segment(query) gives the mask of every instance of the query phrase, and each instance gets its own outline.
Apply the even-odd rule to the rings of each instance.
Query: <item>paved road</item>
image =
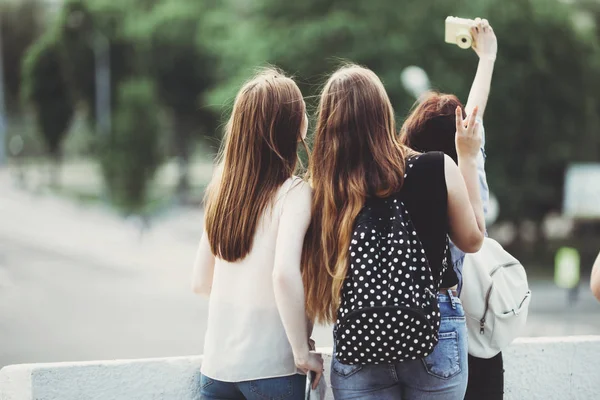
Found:
[[[169,356],[196,354],[201,352],[204,332],[207,304],[205,300],[194,296],[184,289],[187,282],[180,286],[164,281],[163,275],[153,270],[127,270],[42,249],[31,243],[24,243],[0,235],[0,366],[16,363]],[[534,295],[527,333],[528,336],[591,334],[600,334],[600,307],[586,290],[582,290],[582,300],[573,308],[566,307],[565,294],[546,283],[536,283],[534,287]],[[331,341],[328,328],[319,328],[316,333],[319,345],[329,345]]]
[[[161,287],[160,281],[140,271],[116,269],[111,266],[40,250],[35,245],[16,242],[0,236],[0,366],[15,363],[163,356],[201,353],[206,301],[195,297],[187,291]]]
[[[69,204],[59,199],[33,196],[11,189],[0,173],[0,300],[0,366],[17,363],[170,356],[197,354],[202,352],[207,306],[207,301],[190,293],[189,288],[190,269],[201,228],[201,215],[194,210],[181,211],[158,223],[142,239],[134,226],[103,210],[93,210]],[[526,336],[600,334],[600,304],[595,301],[586,286],[582,286],[580,302],[573,308],[566,306],[566,294],[547,282],[532,282],[533,296]],[[332,343],[330,327],[319,327],[314,334],[318,346],[328,346]]]

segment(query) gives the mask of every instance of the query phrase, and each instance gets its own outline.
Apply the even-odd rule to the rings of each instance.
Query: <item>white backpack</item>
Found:
[[[492,239],[485,238],[482,248],[475,254],[466,254],[463,266],[463,285],[460,297],[465,311],[469,340],[469,354],[481,358],[490,358],[496,355],[514,340],[522,331],[526,322],[531,295],[525,270],[519,261],[503,249],[501,245]]]

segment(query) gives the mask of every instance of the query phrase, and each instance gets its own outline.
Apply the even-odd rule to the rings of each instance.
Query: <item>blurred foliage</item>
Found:
[[[22,68],[21,64],[26,50],[42,33],[44,28],[44,4],[37,0],[22,0],[14,2],[0,1],[0,31],[4,77],[6,106],[10,112],[17,113],[19,109],[20,88]]]
[[[597,94],[600,88],[600,61],[599,36],[600,8],[596,0],[579,0],[569,3],[550,0],[428,0],[417,2],[382,0],[305,0],[297,2],[273,0],[67,0],[48,29],[56,31],[62,65],[72,96],[94,116],[94,38],[99,34],[109,39],[115,124],[121,106],[118,97],[122,83],[138,76],[147,77],[156,90],[156,105],[168,117],[170,129],[160,131],[161,136],[170,138],[172,152],[181,162],[180,189],[185,191],[188,160],[193,152],[195,139],[219,137],[220,129],[240,85],[259,66],[272,62],[295,77],[313,110],[321,86],[331,72],[345,60],[369,66],[382,78],[398,115],[398,127],[415,101],[401,84],[400,74],[407,66],[418,65],[427,72],[433,88],[454,93],[466,101],[477,63],[476,54],[444,43],[444,18],[449,15],[472,18],[480,15],[489,19],[498,37],[499,52],[486,121],[489,181],[501,204],[501,220],[520,221],[527,217],[538,223],[548,212],[561,209],[564,172],[568,162],[600,160],[600,106]]]
[[[153,83],[150,79],[136,78],[124,82],[119,86],[115,119],[112,131],[108,136],[98,138],[101,143],[101,165],[111,201],[126,212],[140,212],[144,207],[150,183],[162,161],[162,154],[160,150],[159,106]]]
[[[400,73],[407,66],[418,65],[428,73],[433,88],[457,94],[465,103],[477,64],[475,54],[444,43],[444,20],[449,14],[472,18],[478,16],[488,17],[498,37],[499,53],[486,119],[489,181],[501,204],[501,218],[518,221],[525,216],[539,222],[549,211],[561,209],[564,171],[569,162],[600,160],[600,148],[597,92],[600,81],[598,37],[593,30],[584,30],[576,26],[577,9],[564,3],[542,0],[482,0],[477,2],[433,0],[409,4],[392,1],[367,2],[359,0],[310,0],[292,3],[275,0],[260,0],[247,13],[255,20],[267,49],[265,53],[267,60],[300,77],[303,93],[308,96],[317,94],[327,75],[345,59],[368,66],[382,78],[401,122],[414,101],[400,83]],[[259,39],[245,38],[248,45]]]
[[[118,85],[121,81],[138,73],[135,43],[131,41],[125,36],[123,22],[128,16],[133,19],[132,10],[126,7],[127,2],[72,0],[66,0],[59,17],[52,28],[58,30],[61,46],[62,62],[67,71],[67,75],[75,98],[86,106],[91,121],[95,122],[95,66],[95,52],[101,51],[101,41],[108,41],[108,47],[110,62],[111,94],[111,105],[114,110],[117,100]]]
[[[143,64],[156,83],[160,100],[172,118],[173,146],[180,165],[180,175],[178,185],[178,192],[183,197],[189,192],[189,173],[188,169],[193,150],[193,139],[202,135],[212,136],[216,130],[216,117],[213,110],[203,105],[203,95],[215,82],[216,59],[200,44],[196,42],[196,34],[202,21],[198,17],[202,12],[202,3],[179,0],[173,0],[155,5],[142,22],[132,21],[130,28],[131,37],[143,48]]]
[[[61,145],[69,127],[75,111],[74,103],[71,98],[60,60],[59,48],[55,36],[50,33],[39,40],[28,50],[27,55],[23,62],[23,71],[22,92],[24,101],[32,106],[38,128],[46,145],[49,154],[58,162],[61,155]]]

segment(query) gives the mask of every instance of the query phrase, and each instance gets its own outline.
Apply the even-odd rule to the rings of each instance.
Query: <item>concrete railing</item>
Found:
[[[201,357],[186,357],[114,361],[101,361],[66,363],[11,365],[0,370],[0,400],[130,400],[169,399],[186,400],[199,399]],[[547,400],[600,399],[600,335],[558,338],[527,338],[517,340],[505,353],[505,399],[512,400],[542,399]],[[331,349],[322,349],[325,355],[327,380],[331,358],[327,352]]]

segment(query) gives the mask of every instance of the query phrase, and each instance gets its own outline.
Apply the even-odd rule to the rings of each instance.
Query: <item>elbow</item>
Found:
[[[285,293],[289,291],[293,286],[295,277],[291,274],[284,268],[275,268],[272,275],[273,283],[274,288],[276,292],[281,293]]]
[[[204,284],[201,282],[193,282],[191,286],[192,291],[193,293],[198,295],[209,296],[211,291],[211,289],[210,285]]]
[[[468,253],[474,253],[478,252],[481,248],[483,244],[485,236],[486,235],[482,232],[479,231],[470,236],[463,244],[460,248],[463,252]]]
[[[288,285],[289,278],[286,273],[282,271],[277,268],[275,268],[272,275],[273,283],[273,284],[276,289],[285,289]]]

